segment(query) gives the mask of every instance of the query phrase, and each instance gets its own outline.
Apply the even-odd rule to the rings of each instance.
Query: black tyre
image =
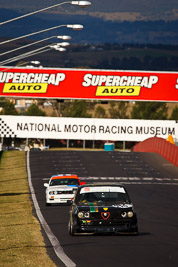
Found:
[[[138,227],[136,226],[132,232],[132,234],[137,236],[138,234]]]
[[[74,234],[75,236],[76,230],[75,232],[74,227],[73,222],[72,224],[69,220],[68,226],[68,230],[69,234],[73,236]]]

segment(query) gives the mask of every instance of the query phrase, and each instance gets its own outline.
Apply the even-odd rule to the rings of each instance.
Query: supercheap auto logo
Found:
[[[145,77],[139,76],[130,76],[122,75],[124,76],[108,75],[98,75],[86,74],[83,79],[84,79],[83,83],[81,84],[85,87],[94,86],[98,87],[96,89],[96,96],[139,96],[141,88],[144,87],[149,89],[153,88],[151,87],[158,82],[158,77],[156,76],[148,76],[150,77],[144,76]]]
[[[14,72],[16,73],[10,72],[0,72],[0,83],[4,83],[3,92],[4,93],[46,93],[48,88],[48,85],[52,84],[53,85],[58,86],[60,82],[65,80],[65,74],[61,73],[53,74],[55,73],[26,73]]]

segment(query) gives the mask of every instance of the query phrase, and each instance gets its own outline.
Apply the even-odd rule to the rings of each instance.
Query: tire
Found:
[[[69,220],[68,227],[68,231],[71,236],[74,236],[76,232],[74,229],[74,227],[73,222],[72,224]]]
[[[46,206],[51,206],[51,203],[46,203]]]
[[[138,227],[136,226],[134,230],[132,232],[133,235],[137,236],[138,234]]]

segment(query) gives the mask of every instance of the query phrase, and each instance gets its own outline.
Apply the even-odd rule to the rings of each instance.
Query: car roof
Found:
[[[104,186],[115,186],[113,187],[117,186],[125,188],[123,184],[117,183],[112,183],[108,182],[108,184],[106,181],[105,183],[101,183],[87,184],[80,186],[83,187],[89,187]]]
[[[58,175],[53,175],[51,178],[51,180],[58,179],[62,179],[66,178],[69,179],[67,178],[71,179],[69,178],[75,179],[79,179],[77,175],[67,174],[60,174]]]

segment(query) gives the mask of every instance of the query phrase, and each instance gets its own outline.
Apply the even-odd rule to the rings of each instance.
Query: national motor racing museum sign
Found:
[[[28,138],[51,139],[86,140],[131,141],[142,141],[148,138],[156,136],[166,139],[171,131],[173,138],[178,139],[178,122],[170,120],[169,121],[159,120],[142,120],[120,119],[105,119],[83,118],[75,118],[53,117],[24,116],[20,116],[0,115],[0,137],[13,138]]]
[[[97,70],[83,69],[37,69],[2,67],[0,69],[0,97],[34,98],[73,99],[120,100],[149,101],[161,101],[174,102],[178,101],[178,73],[174,72],[154,72],[132,71]]]

